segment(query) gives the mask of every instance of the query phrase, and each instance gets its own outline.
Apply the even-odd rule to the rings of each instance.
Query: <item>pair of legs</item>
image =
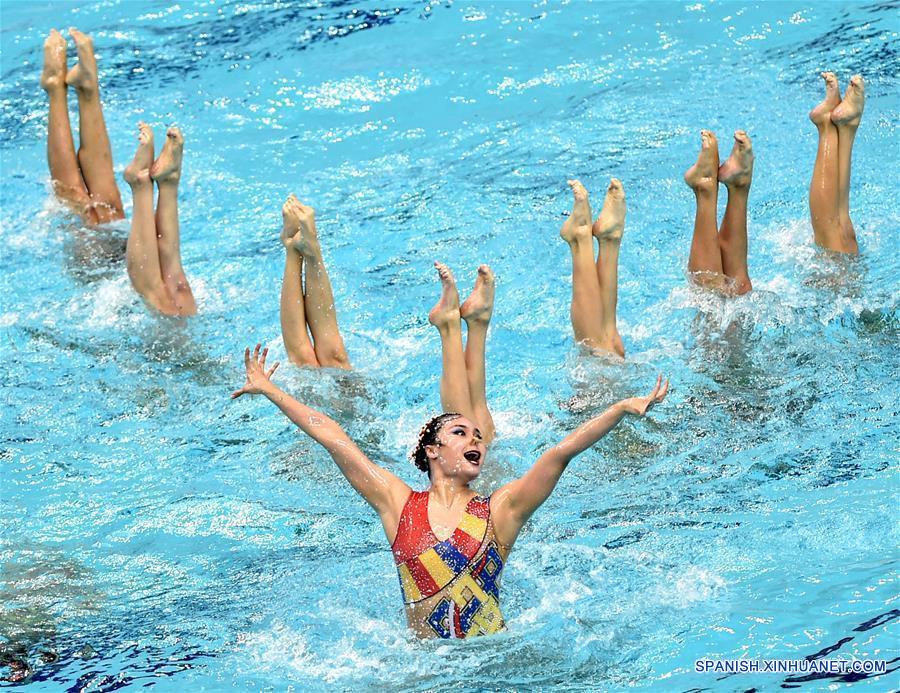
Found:
[[[302,366],[352,368],[338,326],[332,289],[317,236],[314,209],[301,203],[292,193],[282,207],[284,227],[280,236],[286,252],[280,307],[282,334],[289,361]]]
[[[815,242],[824,248],[845,253],[858,253],[858,246],[854,229],[849,213],[849,198],[852,148],[864,107],[864,80],[858,74],[852,77],[841,101],[838,81],[834,73],[824,71],[822,75],[826,84],[826,94],[824,100],[809,113],[810,120],[816,125],[819,135],[818,149],[810,187],[809,204]]]
[[[727,161],[720,166],[716,135],[704,129],[701,133],[701,150],[697,161],[684,175],[685,181],[694,192],[696,199],[695,222],[688,266],[693,281],[701,285],[739,296],[750,291],[752,287],[748,272],[747,208],[754,158],[750,137],[742,130],[735,131],[733,151]],[[726,186],[728,198],[721,226],[717,228],[717,196],[720,182]]]
[[[181,263],[177,196],[182,164],[183,138],[178,128],[169,128],[165,144],[159,158],[154,161],[155,154],[152,129],[146,123],[139,123],[139,145],[133,160],[124,170],[124,177],[131,187],[133,198],[132,225],[126,248],[126,261],[129,277],[136,291],[151,305],[166,315],[185,316],[197,314],[197,306]],[[158,201],[154,212],[154,181],[158,188]]]
[[[572,297],[570,314],[575,340],[593,350],[610,352],[625,357],[624,346],[616,324],[618,260],[626,213],[625,193],[620,181],[614,178],[610,182],[601,212],[595,222],[591,224],[591,212],[587,191],[578,180],[567,181],[574,194],[573,210],[560,231],[560,235],[569,245],[572,257]],[[598,255],[594,258],[594,237],[598,240]]]
[[[448,267],[441,263],[435,263],[442,286],[441,298],[429,313],[429,321],[439,330],[442,347],[442,374],[440,382],[440,393],[441,405],[444,412],[455,412],[466,416],[480,428],[485,444],[491,443],[495,435],[495,426],[486,401],[485,355],[486,339],[494,302],[494,275],[487,265],[479,265],[475,285],[471,294],[461,306],[454,277]],[[461,324],[464,319],[467,325],[467,341],[463,348]]]
[[[40,83],[49,97],[48,142],[48,160],[52,182],[56,194],[89,223],[101,223],[124,218],[123,208],[113,169],[111,149],[100,102],[96,61],[91,38],[71,27],[68,32],[75,42],[79,61],[71,70],[67,70],[67,42],[57,30],[53,29],[44,44],[44,65]],[[76,155],[69,117],[67,99],[69,85],[76,90],[78,98],[80,147]]]

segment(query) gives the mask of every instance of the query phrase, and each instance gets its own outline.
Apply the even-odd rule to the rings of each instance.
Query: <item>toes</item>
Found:
[[[571,188],[576,200],[580,201],[587,198],[587,193],[586,189],[583,185],[579,180],[569,180],[568,183]]]
[[[452,279],[452,275],[448,266],[444,264],[439,262],[435,262],[435,266],[442,281],[448,281]]]
[[[167,130],[167,138],[173,141],[174,144],[181,145],[183,144],[184,140],[183,136],[181,132],[177,127],[173,126]]]
[[[79,52],[86,52],[91,53],[93,50],[93,42],[91,36],[79,31],[73,27],[70,27],[68,31],[70,35],[73,39]]]
[[[45,41],[45,47],[49,47],[51,48],[64,46],[66,42],[65,38],[55,29],[51,29],[50,33]]]

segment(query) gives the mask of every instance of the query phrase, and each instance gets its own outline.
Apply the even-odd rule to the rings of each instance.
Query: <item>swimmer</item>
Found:
[[[138,123],[138,148],[131,163],[124,169],[124,177],[131,187],[133,198],[132,222],[126,248],[126,264],[129,277],[136,291],[152,306],[165,315],[174,316],[188,316],[197,314],[197,305],[181,264],[178,209],[178,188],[181,172],[184,139],[178,128],[173,127],[168,129],[165,143],[158,159],[154,160],[154,148],[153,131],[145,122]],[[154,213],[154,181],[158,189],[157,207]]]
[[[501,571],[525,522],[552,493],[570,461],[600,440],[627,415],[642,416],[665,397],[669,385],[659,377],[650,395],[622,400],[573,431],[557,445],[545,451],[522,477],[511,481],[486,498],[478,495],[470,487],[485,463],[486,442],[478,423],[459,413],[445,413],[430,420],[421,431],[413,457],[416,467],[429,475],[429,490],[418,493],[391,472],[374,464],[333,420],[290,397],[270,380],[278,365],[266,368],[267,351],[257,344],[253,352],[245,349],[246,382],[232,397],[261,394],[278,407],[291,421],[325,448],[349,483],[379,515],[398,570],[409,627],[421,638],[461,638],[494,633],[506,628],[499,604]],[[452,289],[446,305],[452,306]]]
[[[735,131],[733,149],[728,159],[720,167],[717,140],[712,131],[702,130],[701,135],[701,148],[697,162],[684,174],[684,180],[697,197],[693,236],[688,264],[688,270],[694,283],[732,295],[744,295],[752,289],[747,262],[748,245],[747,238],[747,208],[754,158],[750,137],[742,130]],[[717,197],[720,182],[726,186],[728,198],[721,225],[717,230]]]
[[[350,369],[351,365],[338,326],[333,293],[317,235],[314,209],[302,204],[292,193],[282,207],[283,224],[281,240],[286,252],[280,306],[282,334],[287,356],[291,362],[301,366],[324,367]],[[305,293],[303,278],[305,268]]]
[[[71,27],[69,33],[75,43],[79,61],[71,70],[67,70],[67,41],[55,28],[51,31],[44,44],[44,66],[39,85],[48,93],[49,106],[47,152],[52,184],[56,195],[91,225],[124,218],[123,206],[113,170],[111,149],[102,111],[98,83],[98,72],[91,38]],[[75,88],[78,99],[80,147],[76,155],[67,106],[67,90],[69,86]]]
[[[474,288],[461,307],[454,277],[449,268],[443,263],[435,262],[442,289],[441,298],[428,314],[429,322],[437,328],[441,339],[442,361],[442,373],[440,383],[440,398],[443,411],[458,412],[479,426],[485,446],[495,438],[495,426],[487,404],[485,366],[486,339],[494,304],[495,280],[489,265],[478,266]],[[467,336],[465,348],[462,343],[462,320],[467,324]]]
[[[865,83],[860,75],[853,75],[841,101],[837,77],[831,71],[820,74],[825,82],[825,99],[810,112],[809,117],[818,129],[818,148],[810,186],[809,199],[810,213],[815,242],[823,248],[840,252],[854,254],[858,253],[858,246],[854,227],[849,215],[849,200],[852,147],[865,105]]]
[[[572,256],[572,296],[570,314],[575,340],[591,350],[612,353],[624,358],[624,345],[617,328],[616,318],[619,250],[624,229],[626,206],[624,189],[619,179],[611,178],[602,209],[597,219],[591,224],[591,212],[587,191],[578,180],[567,181],[574,194],[573,210],[560,231],[560,236],[568,243]],[[593,251],[595,237],[598,242],[598,254],[595,261]]]

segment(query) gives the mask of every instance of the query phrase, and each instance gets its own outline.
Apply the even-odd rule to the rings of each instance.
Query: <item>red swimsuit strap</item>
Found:
[[[428,491],[420,492],[412,491],[403,508],[399,521],[397,534],[391,548],[394,554],[396,562],[399,563],[419,554],[425,548],[434,544],[437,540],[432,534],[428,517]]]

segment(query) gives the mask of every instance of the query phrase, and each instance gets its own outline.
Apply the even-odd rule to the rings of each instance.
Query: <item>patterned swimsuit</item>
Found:
[[[462,638],[499,632],[505,628],[499,605],[500,577],[508,552],[496,539],[490,517],[490,498],[475,496],[469,502],[458,526],[449,538],[442,541],[437,538],[431,528],[428,516],[429,492],[414,492],[409,497],[402,511],[397,535],[392,547],[400,579],[409,626],[422,638]]]

